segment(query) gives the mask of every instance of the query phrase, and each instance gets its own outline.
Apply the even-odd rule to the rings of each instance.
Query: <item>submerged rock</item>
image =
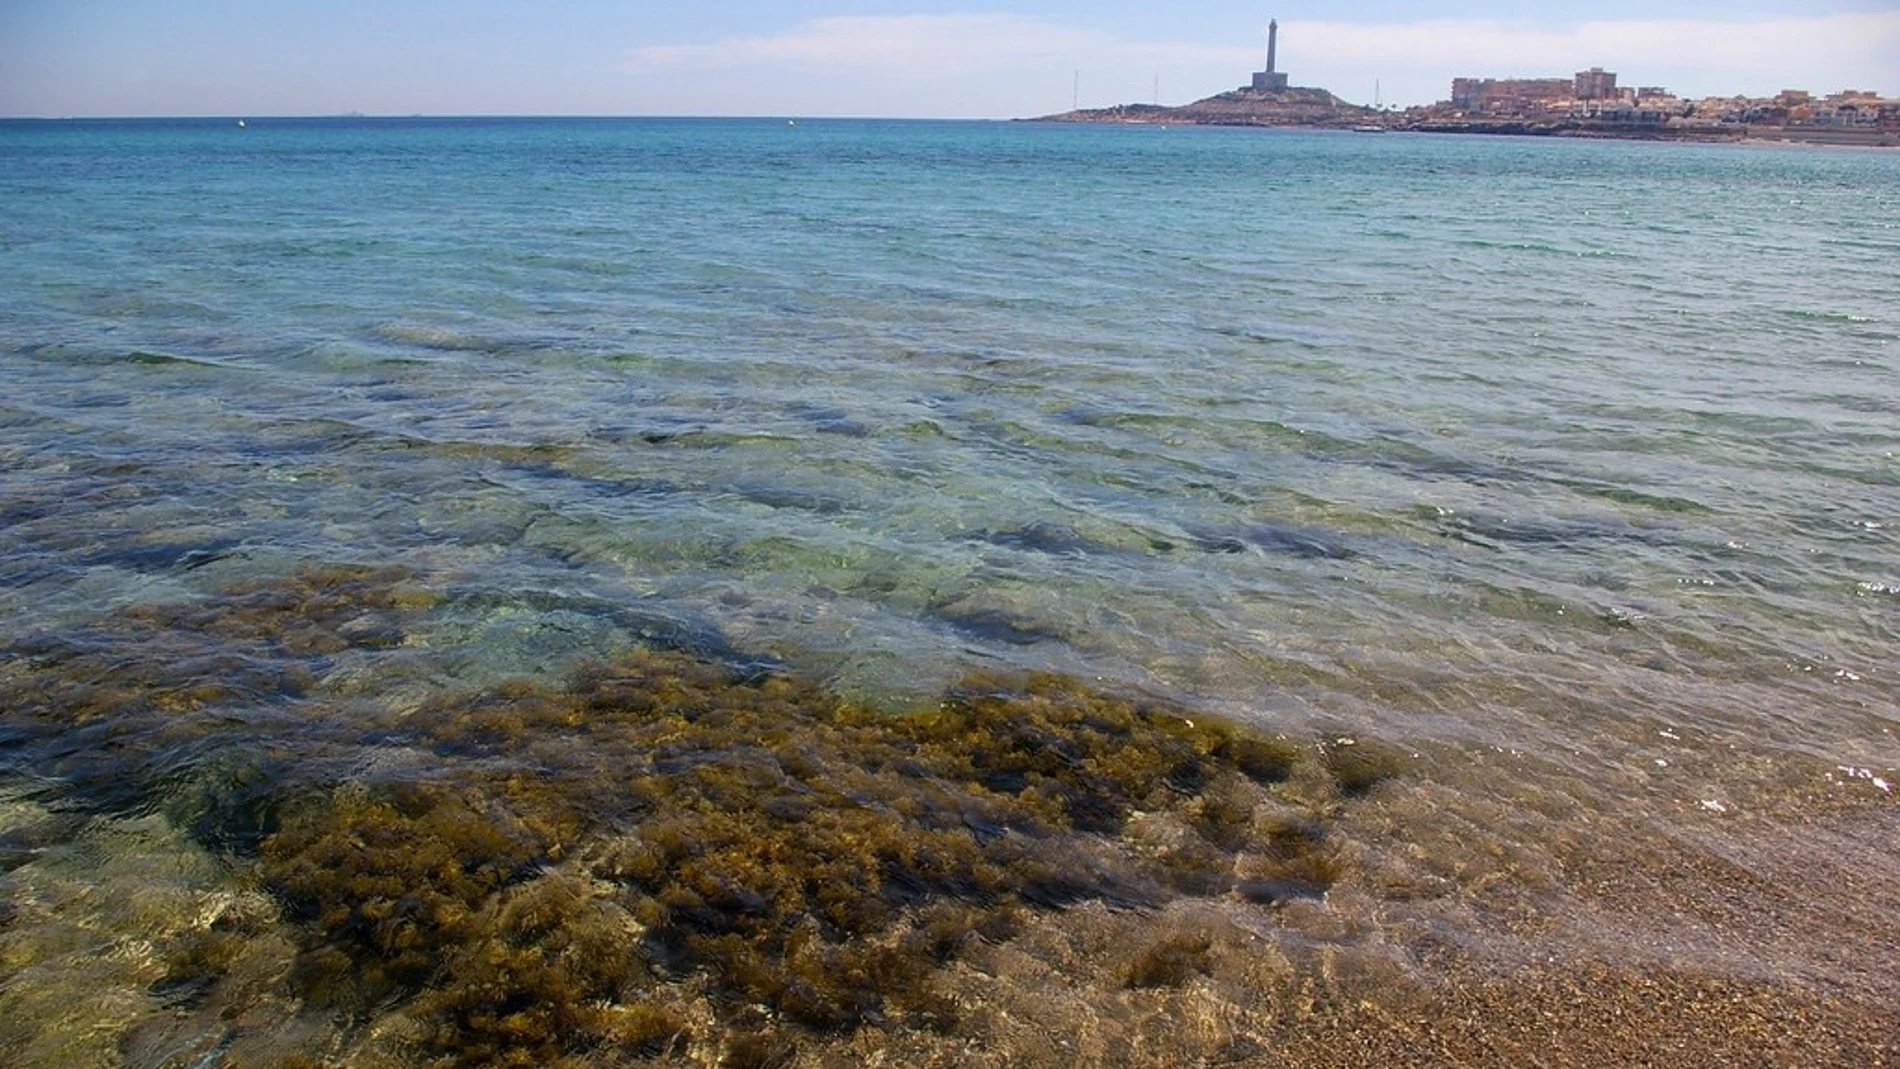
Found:
[[[995,530],[986,529],[972,534],[974,539],[1000,546],[1057,556],[1084,556],[1114,554],[1122,552],[1118,547],[1087,536],[1071,525],[1044,521],[1036,521],[1018,527]]]

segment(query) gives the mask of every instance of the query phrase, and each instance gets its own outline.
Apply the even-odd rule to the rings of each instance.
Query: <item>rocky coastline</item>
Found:
[[[1396,111],[1353,104],[1320,87],[1293,87],[1275,91],[1243,87],[1182,105],[1125,104],[1046,115],[1025,121],[1138,125],[1190,125],[1332,129],[1371,132],[1399,131],[1438,134],[1468,134],[1719,143],[1753,141],[1867,147],[1900,148],[1900,131],[1889,129],[1669,121],[1635,122],[1570,116],[1536,117],[1495,117],[1468,115],[1442,104]]]

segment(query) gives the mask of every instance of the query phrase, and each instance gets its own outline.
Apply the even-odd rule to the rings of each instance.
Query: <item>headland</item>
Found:
[[[1041,116],[1037,121],[1094,123],[1332,128],[1372,132],[1398,131],[1715,142],[1766,141],[1900,148],[1900,101],[1872,91],[1848,89],[1821,97],[1807,90],[1784,89],[1773,97],[1723,96],[1684,98],[1660,86],[1617,86],[1617,73],[1596,66],[1567,77],[1509,78],[1453,77],[1447,100],[1399,109],[1349,103],[1324,88],[1289,85],[1288,73],[1277,69],[1277,24],[1270,22],[1265,70],[1253,72],[1248,84],[1183,105],[1127,104]]]

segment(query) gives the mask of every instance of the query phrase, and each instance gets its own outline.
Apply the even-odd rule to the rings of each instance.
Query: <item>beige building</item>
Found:
[[[1571,80],[1560,78],[1536,79],[1490,79],[1457,78],[1453,80],[1451,98],[1452,106],[1474,113],[1506,115],[1518,115],[1544,111],[1571,98],[1573,88]]]
[[[1574,98],[1581,101],[1611,99],[1618,97],[1615,72],[1606,71],[1599,67],[1593,67],[1585,71],[1576,72],[1573,79]]]

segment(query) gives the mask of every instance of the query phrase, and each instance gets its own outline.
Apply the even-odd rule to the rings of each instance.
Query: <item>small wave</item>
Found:
[[[1854,313],[1828,311],[1824,310],[1783,308],[1778,311],[1786,317],[1803,321],[1851,324],[1856,325],[1869,324],[1877,321],[1873,317]]]
[[[1900,255],[1900,243],[1850,238],[1822,238],[1820,244],[1842,248],[1862,249]]]
[[[1455,242],[1460,246],[1479,249],[1542,253],[1556,255],[1568,255],[1574,252],[1553,244],[1541,242],[1505,241],[1477,238],[1472,238]],[[1580,255],[1589,255],[1589,253],[1576,253]]]
[[[497,352],[522,346],[504,340],[476,334],[459,332],[451,329],[399,323],[383,323],[371,328],[370,334],[378,339],[414,347],[447,352]]]
[[[220,368],[227,366],[211,359],[168,353],[143,350],[133,350],[122,357],[123,362],[138,365],[160,366],[179,365]]]
[[[222,369],[232,366],[216,359],[203,356],[144,349],[120,350],[102,350],[83,347],[61,345],[34,346],[21,351],[23,355],[62,364],[88,366],[126,365],[156,367],[191,366]]]
[[[1428,505],[1414,507],[1413,517],[1429,521],[1443,537],[1493,550],[1515,547],[1522,549],[1568,549],[1586,545],[1613,544],[1654,544],[1663,533],[1624,522],[1617,522],[1479,513],[1462,514]]]
[[[1639,506],[1660,511],[1675,513],[1708,513],[1714,511],[1710,507],[1692,499],[1679,496],[1649,493],[1620,486],[1564,483],[1581,492],[1622,504]]]

